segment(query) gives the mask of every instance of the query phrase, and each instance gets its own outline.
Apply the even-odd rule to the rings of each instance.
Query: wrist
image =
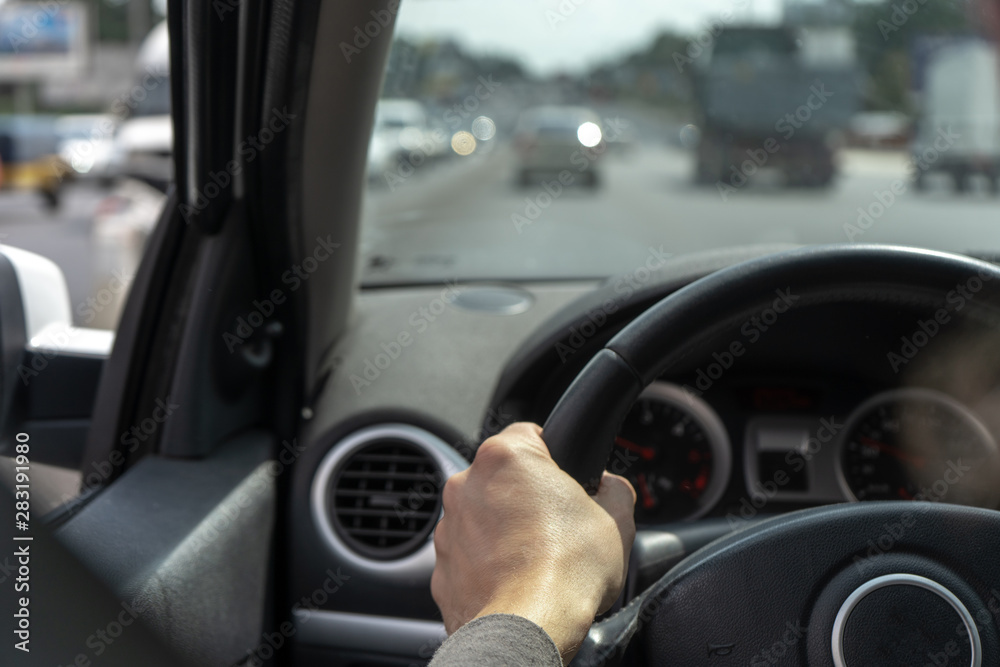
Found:
[[[512,595],[495,598],[478,613],[475,618],[479,618],[495,614],[507,614],[519,616],[532,622],[544,630],[552,640],[566,665],[576,655],[591,626],[596,615],[598,604],[588,600],[583,600],[580,595],[571,593],[558,595],[543,593],[530,595]]]

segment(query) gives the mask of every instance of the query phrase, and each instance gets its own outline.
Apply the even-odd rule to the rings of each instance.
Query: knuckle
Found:
[[[454,510],[462,505],[459,499],[464,485],[465,472],[454,475],[446,481],[441,493],[442,505],[446,513],[450,510]]]
[[[480,464],[480,467],[486,467],[501,466],[509,463],[517,457],[516,446],[510,439],[497,436],[494,436],[483,443],[477,452],[473,465]]]
[[[444,576],[440,568],[436,567],[432,573],[431,582],[431,594],[434,601],[440,608],[444,599],[443,591],[444,581],[443,582]]]

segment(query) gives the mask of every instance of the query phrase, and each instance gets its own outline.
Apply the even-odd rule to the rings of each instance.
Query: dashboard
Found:
[[[620,426],[607,468],[629,479],[637,492],[636,521],[642,531],[671,531],[680,526],[742,526],[746,521],[833,503],[910,499],[1000,508],[1000,319],[969,305],[951,325],[923,338],[917,335],[934,315],[935,296],[880,302],[845,296],[836,302],[796,308],[765,328],[724,325],[689,342],[671,367],[639,397]],[[766,247],[675,259],[636,290],[621,290],[615,281],[472,286],[422,331],[413,330],[410,316],[440,297],[440,286],[367,290],[358,301],[354,326],[330,351],[337,369],[313,404],[302,438],[307,444],[294,474],[290,515],[306,517],[287,526],[291,549],[289,600],[307,597],[340,566],[351,581],[299,622],[302,664],[330,665],[331,654],[371,646],[371,637],[404,636],[418,638],[385,651],[400,656],[429,655],[440,632],[438,613],[427,588],[435,557],[430,539],[440,508],[440,490],[446,473],[467,466],[480,442],[516,420],[542,423],[590,358],[653,303],[714,270],[786,247]],[[402,331],[411,333],[413,344],[387,355]]]

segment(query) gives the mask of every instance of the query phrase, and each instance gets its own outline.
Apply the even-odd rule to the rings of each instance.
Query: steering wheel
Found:
[[[862,666],[880,664],[973,666],[1000,663],[1000,512],[935,503],[869,502],[802,510],[730,533],[687,558],[612,617],[594,625],[574,663],[591,667],[616,663],[633,637],[641,636],[640,650],[651,664]],[[947,294],[968,285],[978,307],[994,317],[1000,312],[1000,267],[958,255],[899,247],[854,245],[804,248],[751,261],[707,276],[660,301],[624,329],[596,355],[568,388],[544,425],[543,436],[556,462],[592,493],[596,489],[623,419],[643,389],[696,349],[689,343],[732,329],[774,303],[777,292],[794,295],[794,308],[849,302],[944,308]]]

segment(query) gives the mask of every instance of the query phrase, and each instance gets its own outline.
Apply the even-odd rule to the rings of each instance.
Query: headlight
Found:
[[[596,124],[592,122],[585,122],[578,127],[577,134],[578,139],[582,145],[589,148],[597,146],[602,141],[602,133],[600,127]]]

